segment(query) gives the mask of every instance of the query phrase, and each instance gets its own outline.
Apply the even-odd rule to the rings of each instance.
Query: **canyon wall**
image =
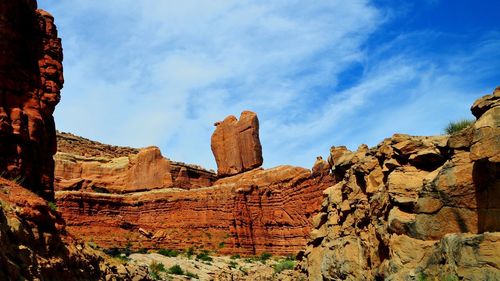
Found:
[[[245,111],[238,122],[233,115],[218,124],[212,139],[212,148],[218,164],[218,176],[198,166],[175,162],[163,157],[157,147],[138,149],[106,145],[65,133],[58,133],[59,150],[56,156],[56,198],[58,207],[67,222],[67,227],[71,233],[105,248],[161,248],[186,249],[191,247],[216,251],[220,253],[252,255],[267,252],[275,254],[295,254],[304,247],[312,225],[310,219],[320,207],[322,191],[331,185],[333,178],[327,175],[311,176],[310,170],[291,166],[282,166],[267,170],[258,167],[262,164],[262,155],[258,132],[258,120],[255,113]]]
[[[61,41],[58,37],[53,17],[45,11],[36,10],[37,4],[34,0],[0,1],[0,280],[150,280],[147,267],[127,266],[106,258],[99,253],[67,234],[64,221],[51,202],[45,200],[54,200],[53,180],[54,166],[53,155],[56,151],[56,133],[52,114],[60,98],[60,92],[63,82]]]
[[[0,65],[0,174],[5,177],[14,179],[49,200],[53,200],[53,176],[54,162],[52,157],[56,150],[55,126],[52,114],[60,98],[60,90],[63,84],[62,67],[62,52],[61,41],[57,36],[57,30],[53,22],[53,17],[46,12],[36,9],[36,1],[22,0],[18,1],[3,1],[0,5]]]
[[[135,249],[152,248],[186,249],[192,247],[200,249],[214,250],[220,253],[253,255],[268,252],[276,254],[295,254],[304,247],[311,227],[310,218],[317,212],[322,199],[321,194],[324,189],[331,185],[331,177],[311,178],[309,170],[290,166],[282,166],[267,170],[258,169],[230,177],[217,180],[211,186],[192,189],[184,189],[174,186],[167,188],[122,194],[77,190],[56,191],[57,205],[67,223],[68,230],[79,237],[105,248],[130,246]]]
[[[415,137],[398,134],[386,139],[375,148],[362,147],[353,153],[344,147],[332,147],[329,161],[332,165],[332,171],[338,182],[324,191],[325,196],[320,213],[313,218],[314,226],[307,248],[301,255],[301,270],[309,280],[435,280],[500,280],[500,179],[499,174],[500,158],[500,87],[493,94],[485,96],[474,103],[471,111],[478,119],[471,127],[449,136],[427,137]]]

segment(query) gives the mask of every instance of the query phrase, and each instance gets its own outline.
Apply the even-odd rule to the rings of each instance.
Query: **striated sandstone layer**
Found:
[[[310,178],[310,170],[286,165],[267,170],[257,169],[242,174],[217,180],[212,186],[188,190],[177,188],[168,188],[122,194],[109,194],[84,191],[56,191],[57,205],[67,223],[69,231],[74,234],[105,248],[130,246],[135,249],[144,248],[165,248],[186,249],[192,247],[215,250],[221,253],[237,253],[250,255],[265,252],[277,254],[294,254],[304,247],[311,225],[310,219],[320,207],[322,191],[332,184],[332,177]]]
[[[216,129],[211,138],[211,148],[216,160],[218,170],[217,175],[221,177],[233,175],[256,168],[261,166],[263,162],[262,153],[262,149],[259,137],[259,123],[256,113],[249,111],[242,111],[239,121],[235,116],[228,116],[223,121],[215,123]]]
[[[171,161],[163,157],[158,147],[151,147],[139,149],[106,145],[66,133],[57,133],[58,152],[55,156],[56,165],[55,172],[55,190],[77,190],[94,191],[104,193],[126,193],[173,187],[188,189],[210,186],[215,179],[215,174],[198,166]]]
[[[300,268],[308,280],[500,280],[500,193],[499,161],[500,145],[500,88],[493,93],[476,101],[471,110],[478,119],[473,126],[451,136],[419,137],[398,134],[385,140],[374,148],[361,147],[354,153],[343,147],[333,147],[329,159],[334,176],[339,182],[326,189],[321,211],[314,219],[314,225],[308,245],[302,256]]]
[[[0,280],[62,280],[150,280],[147,267],[124,265],[112,259],[107,258],[100,253],[88,247],[85,242],[77,240],[66,233],[64,221],[59,212],[53,210],[47,202],[35,194],[11,182],[0,177]]]
[[[0,175],[15,179],[47,199],[53,199],[53,176],[54,162],[52,157],[56,150],[56,141],[54,120],[52,116],[54,109],[60,98],[60,90],[63,86],[61,41],[58,37],[53,17],[45,11],[36,10],[36,0],[20,0],[18,1],[1,1],[0,6],[0,154]]]

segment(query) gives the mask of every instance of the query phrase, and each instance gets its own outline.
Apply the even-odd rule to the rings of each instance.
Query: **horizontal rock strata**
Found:
[[[165,248],[186,249],[192,247],[215,250],[221,253],[238,253],[250,255],[265,252],[277,254],[294,254],[304,247],[311,225],[310,219],[320,207],[322,191],[332,183],[331,177],[317,178],[310,178],[310,170],[288,166],[281,166],[268,170],[257,169],[242,174],[217,180],[212,186],[188,190],[177,188],[168,188],[123,194],[108,194],[95,192],[67,191],[56,191],[57,205],[66,221],[70,232],[105,248],[130,246],[135,249],[144,248]]]

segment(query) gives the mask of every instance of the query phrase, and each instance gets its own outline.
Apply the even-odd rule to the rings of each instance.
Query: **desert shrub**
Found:
[[[464,119],[454,122],[451,122],[446,126],[445,131],[446,134],[453,134],[459,132],[464,129],[468,127],[474,123],[474,120]]]
[[[234,261],[230,261],[228,266],[230,267],[228,268],[236,268],[238,264],[238,263]]]
[[[160,272],[165,272],[166,270],[163,264],[155,261],[152,261],[149,266],[149,273],[152,279],[156,280],[160,279]]]
[[[188,248],[185,252],[187,257],[190,259],[192,255],[193,256],[195,253],[193,247]]]
[[[169,272],[170,274],[179,275],[184,275],[184,272],[180,265],[177,264],[169,268]]]
[[[220,247],[218,248],[224,248],[225,246],[225,242],[220,242],[218,246]]]
[[[284,270],[292,270],[295,266],[295,262],[291,260],[286,259],[277,263],[274,267],[274,271],[277,273],[279,273],[283,271]]]
[[[48,202],[48,204],[49,208],[53,211],[57,211],[57,205],[53,202]]]
[[[170,257],[177,257],[179,254],[179,252],[175,250],[167,249],[162,249],[158,251],[158,254],[165,255],[163,256]]]
[[[265,262],[273,256],[271,254],[267,252],[263,252],[260,256],[260,260],[263,262]]]
[[[234,254],[236,255],[233,255],[229,258],[232,259],[239,259],[240,257],[240,255],[238,254]]]
[[[203,252],[198,254],[196,257],[197,260],[205,261],[209,262],[213,261],[213,258],[209,256],[208,251],[203,251]]]

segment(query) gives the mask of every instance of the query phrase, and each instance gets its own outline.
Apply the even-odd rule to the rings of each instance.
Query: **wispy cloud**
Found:
[[[375,44],[373,38],[387,23],[397,17],[393,11],[376,7],[368,0],[344,1],[237,1],[175,1],[90,0],[60,1],[47,0],[40,5],[54,13],[64,44],[66,82],[62,101],[55,114],[58,128],[112,144],[136,146],[159,145],[166,156],[176,160],[200,164],[211,168],[215,166],[210,149],[210,137],[215,122],[230,114],[236,115],[248,108],[259,114],[266,167],[288,163],[309,167],[317,155],[327,153],[329,145],[347,144],[353,148],[362,142],[374,144],[397,130],[421,134],[438,132],[443,123],[460,115],[476,93],[469,93],[463,84],[487,73],[493,78],[493,65],[498,66],[500,60],[494,51],[498,44],[499,35],[494,33],[488,35],[468,50],[452,52],[438,59],[413,44],[440,36],[430,32],[404,34]],[[494,56],[494,64],[481,61],[483,55]],[[476,90],[486,86],[476,80]],[[474,67],[473,74],[465,79],[470,67]],[[344,86],[346,79],[352,79],[352,85]],[[450,108],[443,111],[443,102]]]

